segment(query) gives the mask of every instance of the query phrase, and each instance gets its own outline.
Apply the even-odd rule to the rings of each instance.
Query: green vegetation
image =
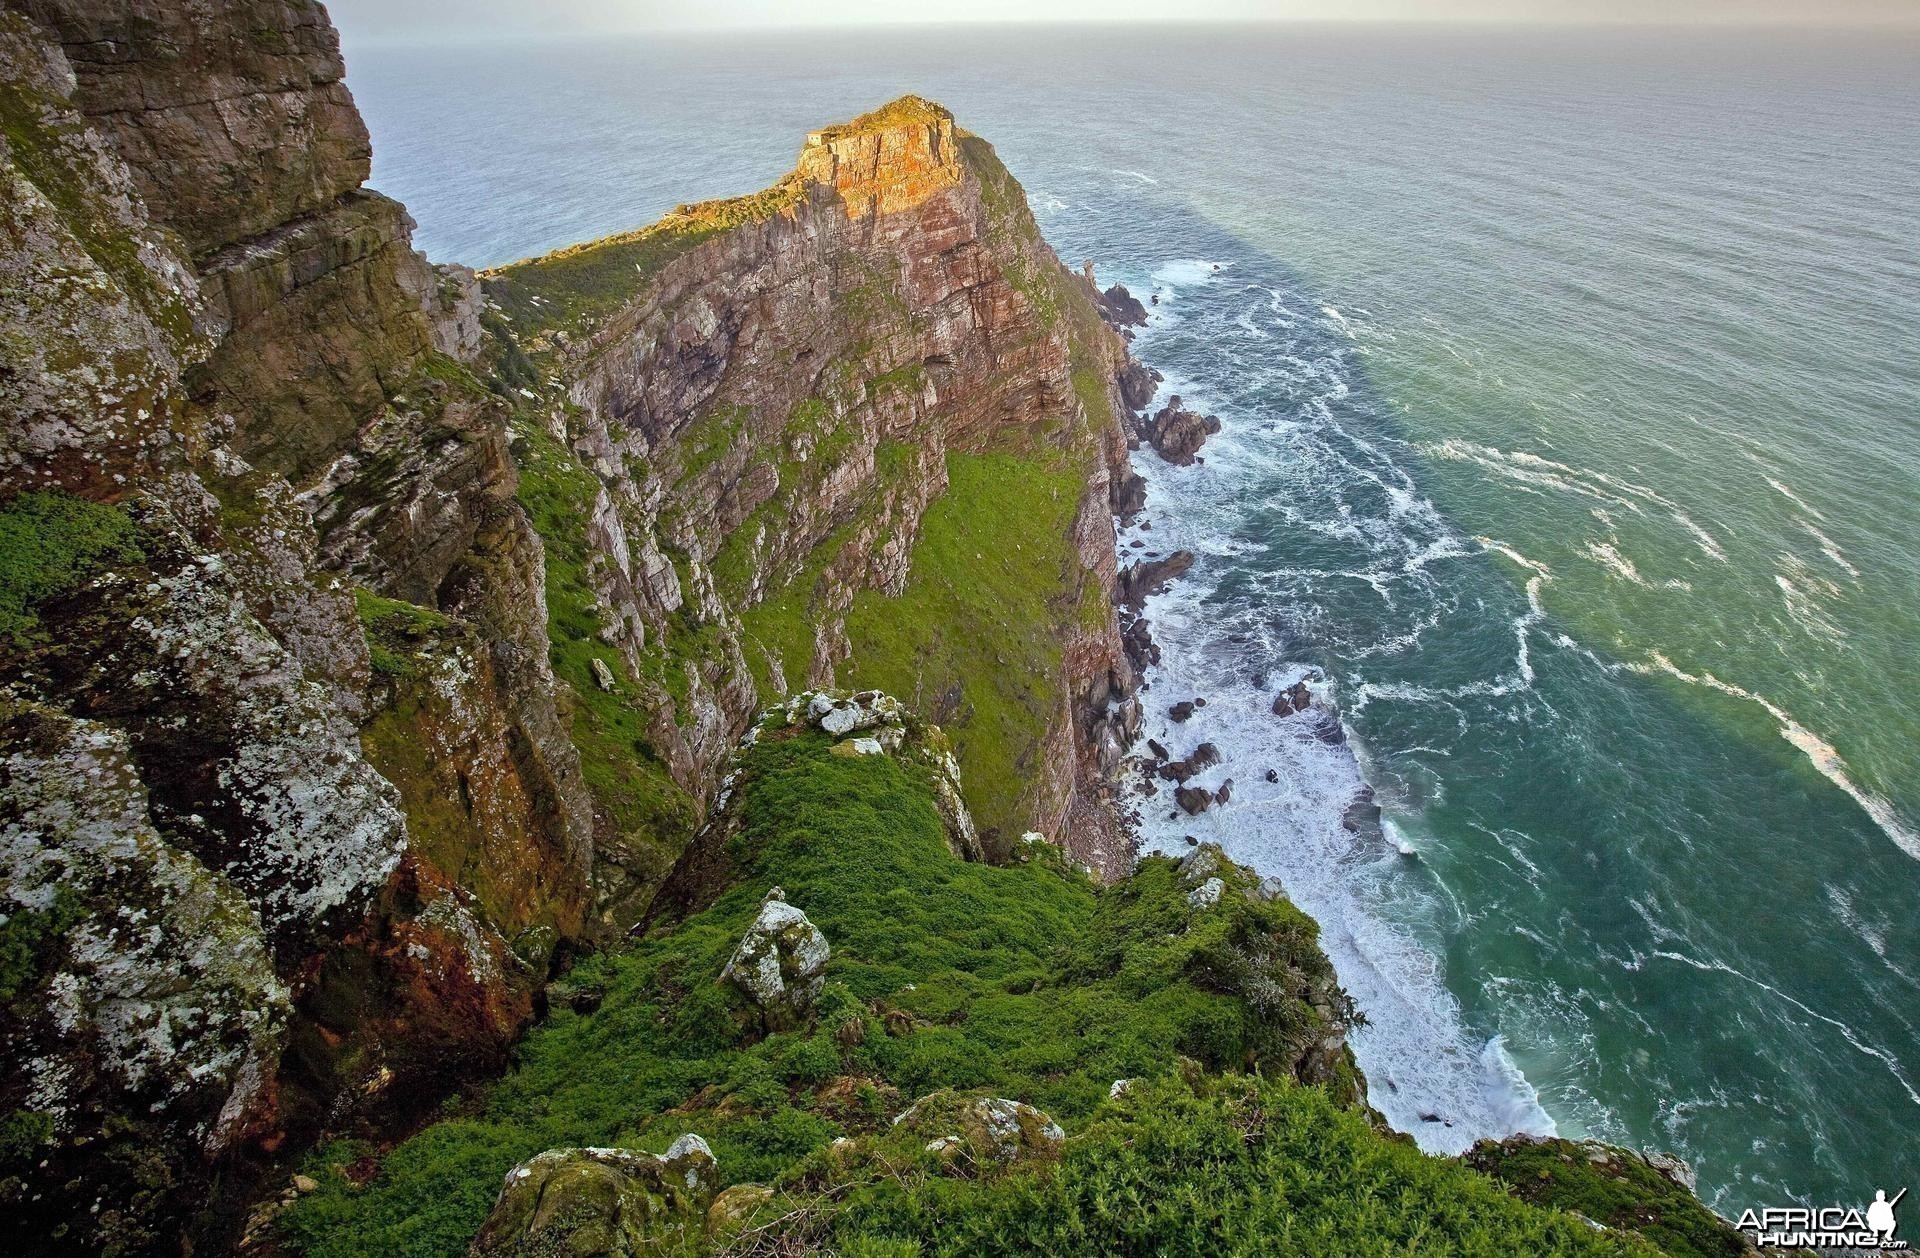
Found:
[[[796,206],[804,195],[804,185],[792,174],[766,190],[746,196],[679,206],[656,223],[638,230],[571,247],[484,273],[489,294],[507,315],[523,339],[538,330],[580,332],[633,298],[668,264],[715,235],[747,223],[764,220]]]
[[[1737,1234],[1693,1194],[1635,1154],[1621,1149],[1561,1139],[1528,1141],[1518,1138],[1502,1143],[1482,1142],[1465,1157],[1470,1165],[1506,1184],[1513,1193],[1529,1203],[1570,1211],[1607,1226],[1639,1232],[1675,1258],[1735,1258],[1748,1251]]]
[[[894,127],[918,123],[935,124],[952,122],[952,114],[942,106],[917,95],[907,94],[844,124],[823,129],[814,133],[823,143]]]
[[[568,684],[572,733],[590,790],[637,856],[651,863],[655,882],[664,875],[693,826],[694,802],[672,779],[651,741],[643,697],[624,676],[625,664],[619,652],[601,640],[602,619],[599,601],[586,572],[593,555],[584,526],[601,489],[596,477],[536,423],[523,416],[514,420],[515,454],[520,473],[517,495],[544,542],[551,664],[558,678]],[[597,658],[620,680],[612,693],[601,690],[592,672]]]
[[[143,560],[139,526],[120,508],[54,491],[24,493],[0,506],[0,638],[24,648],[40,635],[36,606],[75,587],[103,570]]]
[[[1006,829],[1015,823],[1023,787],[1036,776],[1031,757],[1059,709],[1062,646],[1079,617],[1082,574],[1070,538],[1085,471],[1065,456],[1001,454],[948,454],[949,489],[928,509],[913,551],[908,585],[899,599],[870,590],[857,595],[845,623],[854,654],[840,674],[848,686],[883,689],[928,712],[944,700],[957,717],[945,721],[963,766],[965,798],[982,826]]]
[[[363,588],[355,588],[354,593],[356,607],[368,644],[372,667],[376,673],[397,678],[416,676],[418,670],[418,654],[455,622],[435,611],[409,602],[383,597]]]
[[[1490,1180],[1379,1133],[1336,1098],[1353,1094],[1349,1074],[1330,1093],[1293,1082],[1289,1066],[1325,1029],[1306,997],[1332,983],[1312,922],[1288,904],[1246,896],[1247,877],[1227,866],[1220,901],[1197,908],[1174,861],[1150,857],[1132,880],[1105,891],[1065,868],[1049,847],[1019,866],[972,865],[951,855],[913,739],[898,757],[831,755],[829,738],[775,724],[744,757],[730,857],[739,878],[705,911],[624,951],[584,960],[569,981],[603,993],[593,1013],[561,1006],[525,1040],[509,1077],[382,1157],[366,1143],[341,1142],[317,1152],[307,1168],[323,1185],[286,1216],[286,1239],[310,1256],[462,1254],[513,1164],[549,1147],[619,1145],[659,1152],[686,1130],[711,1141],[725,1182],[767,1182],[780,1194],[755,1216],[761,1241],[870,1254],[1277,1252],[1631,1254],[1653,1250],[1511,1197]],[[763,1038],[750,1006],[717,976],[769,887],[777,882],[832,942],[826,988],[807,1026]],[[916,1098],[946,1087],[1023,1100],[1045,1109],[1071,1133],[1063,1159],[994,1172],[939,1162],[912,1131],[889,1123]],[[358,1188],[346,1171],[377,1157],[378,1175]],[[1136,1080],[1117,1100],[1108,1095],[1117,1078]]]
[[[85,914],[77,894],[68,886],[57,887],[53,901],[46,909],[18,908],[0,922],[0,1005],[4,1005],[29,988],[40,975],[47,955]]]
[[[827,1238],[845,1253],[917,1255],[1343,1255],[1654,1255],[1656,1249],[1631,1236],[1598,1233],[1572,1216],[1527,1206],[1456,1163],[1426,1157],[1405,1142],[1383,1137],[1355,1113],[1337,1108],[1324,1093],[1279,1080],[1229,1076],[1139,1082],[1070,1141],[1058,1167],[976,1179],[940,1172],[931,1157],[902,1140],[830,1176],[797,1177],[802,1185],[837,1188],[838,1211],[818,1220],[802,1215],[758,1240]],[[808,1200],[796,1195],[774,1202],[767,1215]]]

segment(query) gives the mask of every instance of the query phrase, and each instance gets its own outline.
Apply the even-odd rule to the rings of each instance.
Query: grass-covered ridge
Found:
[[[560,249],[546,255],[484,272],[487,292],[522,338],[543,331],[580,332],[629,301],[672,261],[720,233],[791,210],[805,195],[804,183],[794,174],[768,188],[745,196],[679,205],[657,222],[633,231]]]
[[[842,756],[826,735],[773,718],[742,761],[729,847],[737,880],[707,909],[628,948],[583,961],[499,1085],[449,1104],[449,1116],[389,1152],[345,1141],[318,1152],[307,1169],[322,1185],[287,1216],[285,1239],[311,1256],[464,1254],[512,1165],[550,1147],[621,1146],[659,1152],[689,1130],[711,1141],[724,1183],[767,1183],[777,1194],[748,1221],[757,1239],[830,1252],[873,1254],[1343,1252],[1627,1254],[1655,1252],[1558,1212],[1522,1204],[1491,1180],[1378,1133],[1351,1104],[1351,1077],[1325,1091],[1295,1083],[1286,1066],[1326,1027],[1303,997],[1331,981],[1312,923],[1287,903],[1247,894],[1250,880],[1226,865],[1218,901],[1193,897],[1197,874],[1152,857],[1128,883],[1101,890],[1041,845],[1026,864],[988,867],[952,855],[915,737],[896,755]],[[804,1026],[769,1036],[719,972],[773,884],[824,932],[833,947],[824,992]],[[940,1160],[893,1117],[941,1088],[1030,1102],[1067,1128],[1062,1158],[995,1171]],[[1259,977],[1244,972],[1248,956],[1266,957]]]
[[[918,95],[907,94],[845,123],[821,129],[810,134],[809,143],[830,143],[836,140],[875,132],[891,128],[918,124],[935,125],[953,122],[953,114],[943,106]]]

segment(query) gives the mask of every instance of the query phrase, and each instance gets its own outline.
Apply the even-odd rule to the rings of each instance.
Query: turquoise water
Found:
[[[1723,1212],[1795,1197],[1856,1202],[1920,1179],[1920,658],[1920,42],[1893,36],[1188,29],[963,31],[425,50],[349,45],[350,80],[376,134],[376,183],[409,203],[432,257],[491,264],[646,222],[676,202],[757,189],[787,169],[804,131],[910,89],[940,98],[1001,149],[1062,255],[1161,298],[1137,351],[1226,424],[1196,469],[1150,467],[1152,528],[1124,539],[1200,553],[1192,578],[1148,609],[1165,653],[1150,699],[1209,698],[1195,722],[1154,725],[1177,753],[1206,738],[1227,752],[1233,805],[1181,824],[1147,808],[1149,842],[1204,833],[1277,875],[1322,923],[1328,949],[1372,1021],[1355,1039],[1378,1106],[1435,1151],[1518,1128],[1590,1135],[1680,1153]],[[1272,689],[1307,675],[1342,712],[1354,758],[1266,712]],[[1383,836],[1339,824],[1364,772],[1387,812]]]

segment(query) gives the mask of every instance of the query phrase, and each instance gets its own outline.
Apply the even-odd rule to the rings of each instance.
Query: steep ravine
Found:
[[[652,227],[480,275],[415,254],[404,207],[363,187],[371,150],[325,10],[312,0],[0,0],[0,1056],[0,1197],[24,1253],[461,1252],[653,1253],[659,1246],[935,1244],[912,1222],[963,1214],[980,1248],[1015,1247],[999,1223],[1022,1193],[1105,1194],[1090,1157],[1166,1125],[1225,1139],[1246,1156],[1219,1193],[1221,1238],[1290,1226],[1245,1209],[1312,1148],[1340,1148],[1349,1177],[1295,1211],[1338,1234],[1347,1193],[1429,1193],[1463,1247],[1501,1235],[1567,1252],[1646,1252],[1625,1232],[1590,1233],[1534,1182],[1524,1206],[1463,1165],[1429,1163],[1375,1129],[1343,1038],[1353,1012],[1298,910],[1214,852],[1138,866],[1113,774],[1141,729],[1136,673],[1152,646],[1125,606],[1165,571],[1119,569],[1114,523],[1142,506],[1129,445],[1192,455],[1195,417],[1129,418],[1152,379],[1125,352],[1125,299],[1060,266],[991,146],[918,97],[807,137],[796,170],[763,194],[681,208]],[[1633,1160],[1634,1191],[1556,1147],[1615,1227],[1642,1231],[1648,1201],[1713,1239],[1685,1190]],[[633,1153],[533,1159],[534,1196],[498,1193],[512,1164],[557,1144],[659,1145],[668,1159]],[[1112,1248],[1113,1238],[1054,1236],[1052,1248]],[[1428,1226],[1403,1200],[1382,1229]],[[792,991],[746,981],[770,964]]]

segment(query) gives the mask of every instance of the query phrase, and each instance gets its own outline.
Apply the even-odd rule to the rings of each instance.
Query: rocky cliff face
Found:
[[[253,1181],[326,1129],[393,1128],[460,1079],[498,1069],[557,959],[635,923],[705,815],[730,748],[760,706],[806,686],[886,686],[948,725],[989,848],[1037,829],[1104,869],[1130,855],[1105,781],[1139,717],[1114,621],[1113,486],[1130,482],[1114,393],[1125,350],[1039,237],[1018,188],[986,144],[914,98],[808,139],[796,173],[756,198],[688,208],[648,230],[478,278],[417,256],[403,207],[362,188],[369,148],[323,8],[311,2],[0,1],[0,916],[0,1197],[45,1249],[136,1252],[234,1236]]]
[[[1130,477],[1114,385],[1125,347],[1097,316],[1084,282],[1064,270],[1040,237],[1019,189],[991,151],[934,104],[908,97],[868,116],[809,137],[794,173],[758,197],[687,207],[643,232],[506,268],[486,278],[502,340],[530,354],[526,444],[594,497],[584,525],[555,520],[548,544],[576,554],[578,587],[555,600],[581,606],[581,648],[609,668],[618,698],[643,715],[646,743],[674,786],[700,800],[755,710],[800,687],[887,688],[952,731],[990,845],[1036,829],[1093,864],[1129,859],[1105,784],[1127,738],[1133,676],[1114,627],[1113,485]],[[634,919],[659,876],[655,816],[623,828],[602,810],[601,912],[615,925]]]
[[[318,4],[115,5],[9,0],[0,13],[0,338],[0,576],[0,900],[4,1147],[0,1196],[50,1250],[133,1252],[227,1225],[199,1212],[215,1173],[240,1197],[252,1166],[357,1113],[391,1112],[504,1060],[557,944],[580,933],[588,902],[590,815],[576,755],[558,724],[545,646],[541,548],[514,501],[504,408],[450,355],[477,347],[460,320],[460,276],[435,273],[411,249],[402,208],[363,190],[368,141],[344,87],[336,40]]]

